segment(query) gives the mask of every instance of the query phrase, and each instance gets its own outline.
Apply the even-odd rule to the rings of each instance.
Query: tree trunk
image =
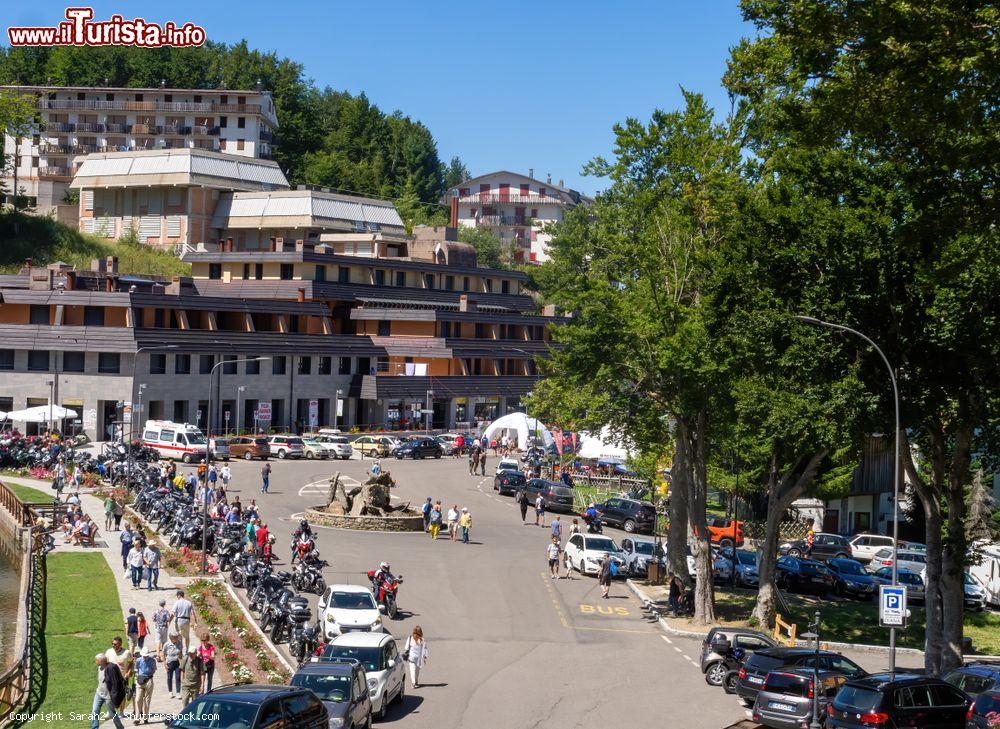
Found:
[[[925,541],[927,548],[925,599],[926,622],[925,627],[925,670],[932,675],[941,675],[942,660],[943,616],[941,599],[942,543],[942,520],[940,509],[934,504],[924,502],[925,518]]]
[[[675,453],[671,470],[671,479],[669,513],[670,526],[667,536],[667,550],[668,572],[681,577],[686,584],[690,582],[686,556],[688,525],[688,468],[685,463],[689,460],[679,431],[675,435]]]
[[[697,625],[706,625],[715,623],[714,601],[713,562],[710,538],[707,526],[707,479],[705,439],[706,419],[703,411],[697,416],[693,430],[679,423],[678,428],[686,431],[687,448],[690,456],[688,464],[689,506],[689,518],[694,535],[693,552],[697,574],[694,599],[694,615],[693,622]]]
[[[967,508],[966,489],[969,483],[971,460],[971,430],[960,425],[955,430],[952,446],[951,466],[949,470],[946,495],[947,513],[947,536],[942,553],[942,647],[941,670],[945,672],[962,664],[962,646],[964,630],[964,572],[967,550],[965,534],[965,520]]]

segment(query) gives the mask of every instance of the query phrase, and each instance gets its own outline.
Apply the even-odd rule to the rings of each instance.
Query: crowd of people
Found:
[[[460,538],[463,543],[468,544],[472,525],[472,517],[468,507],[460,507],[456,503],[445,512],[441,500],[434,501],[432,497],[428,497],[421,508],[424,526],[424,532],[429,534],[431,538],[437,540],[443,527],[447,529],[447,538],[453,542],[457,542]]]

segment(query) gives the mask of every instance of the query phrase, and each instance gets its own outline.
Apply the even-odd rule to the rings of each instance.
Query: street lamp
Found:
[[[49,428],[49,435],[50,441],[54,427],[53,403],[55,396],[55,380],[50,380],[46,382],[50,389],[50,393],[48,402],[49,404],[49,416],[48,420]]]
[[[337,389],[335,393],[336,397],[334,405],[333,422],[333,427],[336,431],[338,427],[338,419],[340,404],[341,397],[342,393],[341,389]]]
[[[896,377],[893,369],[885,354],[874,341],[864,334],[854,329],[841,325],[824,321],[813,317],[798,315],[794,315],[795,319],[816,325],[852,334],[867,342],[879,355],[883,361],[888,371],[893,390],[895,425],[893,475],[893,544],[892,587],[898,586],[898,525],[899,477],[900,451],[900,404]],[[890,627],[890,675],[894,676],[896,668],[896,627]]]
[[[815,621],[809,625],[813,632],[804,633],[801,637],[807,640],[815,640],[814,649],[815,652],[813,664],[813,680],[812,719],[808,729],[822,729],[822,725],[819,717],[819,699],[821,688],[819,679],[820,613],[817,609],[815,613]]]
[[[239,436],[242,416],[241,405],[241,396],[247,387],[242,385],[237,387],[237,397],[236,420],[237,429],[236,430],[236,435]]]
[[[207,489],[207,468],[211,467],[213,451],[210,444],[206,441],[206,482],[201,486],[203,490],[203,516],[201,574],[207,574],[207,542],[208,520],[208,501],[205,497]],[[211,428],[213,384],[216,370],[224,364],[231,364],[236,365],[242,362],[261,361],[271,360],[271,357],[257,357],[232,360],[222,360],[214,364],[209,374],[208,423],[209,432]]]
[[[433,400],[434,394],[433,390],[427,390],[425,404],[425,430],[427,435],[429,436],[429,432],[431,428],[431,420],[433,412]]]
[[[131,420],[133,421],[138,417],[139,417],[142,411],[142,399],[143,393],[147,386],[147,383],[140,383],[137,388],[137,401],[133,405]]]
[[[135,399],[135,379],[137,363],[141,352],[147,351],[176,349],[178,345],[167,345],[160,342],[149,345],[138,347],[134,355],[130,383],[130,407],[134,405]],[[136,415],[134,408],[130,415],[129,428],[129,434],[127,446],[126,480],[125,485],[126,494],[130,489],[131,483],[132,461],[132,456],[131,458],[133,437],[132,428]],[[122,429],[122,437],[125,437],[124,427]]]

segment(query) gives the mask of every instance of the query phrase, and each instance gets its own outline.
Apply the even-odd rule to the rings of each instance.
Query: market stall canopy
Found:
[[[546,447],[553,444],[554,440],[550,431],[541,421],[522,412],[514,412],[504,416],[490,423],[482,433],[489,441],[495,438],[499,440],[506,434],[514,443],[517,448],[525,449],[529,442],[529,438],[533,438],[536,443],[540,442]]]
[[[55,421],[70,418],[75,419],[79,417],[76,411],[56,405],[42,405],[16,411],[12,411],[6,414],[8,419],[13,421],[29,423],[46,423],[51,420]]]
[[[632,452],[623,445],[617,442],[610,432],[609,428],[605,426],[598,435],[584,434],[581,444],[577,452],[577,457],[586,460],[596,460],[605,464],[620,464],[625,462],[633,456]]]

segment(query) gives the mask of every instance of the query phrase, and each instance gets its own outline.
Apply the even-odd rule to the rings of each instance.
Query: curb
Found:
[[[657,621],[663,631],[668,634],[673,636],[699,639],[705,639],[707,632],[701,632],[681,630],[671,627],[664,617],[658,616]],[[626,584],[633,593],[644,605],[652,601],[630,578],[626,580]]]

